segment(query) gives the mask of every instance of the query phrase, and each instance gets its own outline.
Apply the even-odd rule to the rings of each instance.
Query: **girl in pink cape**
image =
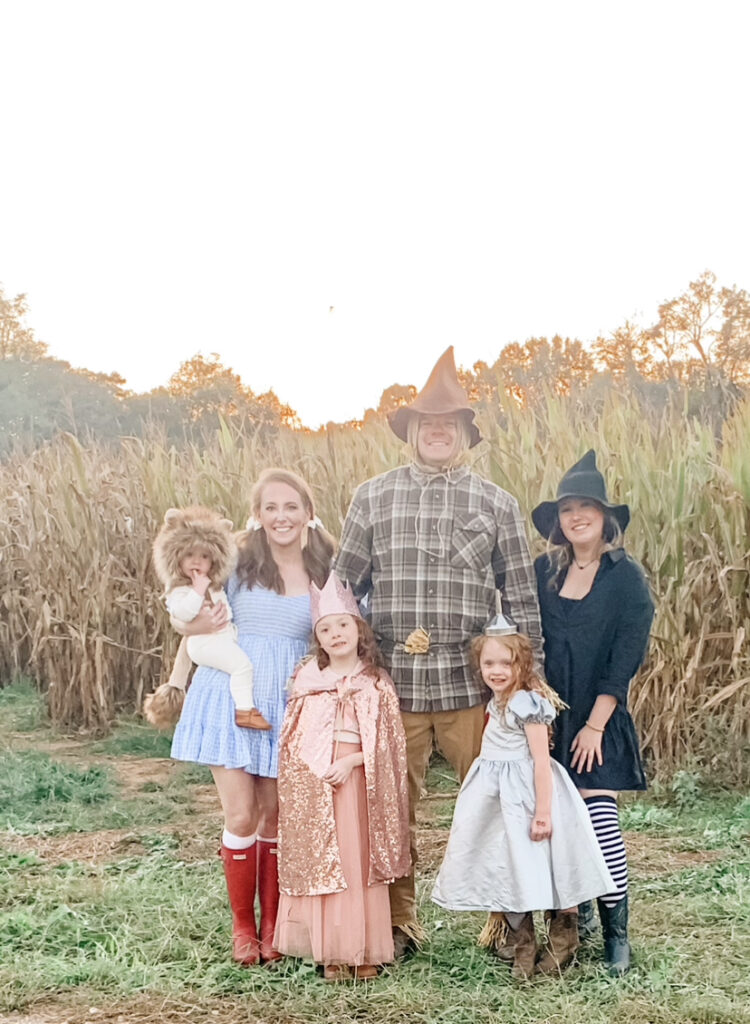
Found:
[[[274,945],[283,954],[311,958],[323,965],[325,981],[376,977],[378,965],[393,960],[393,944],[387,883],[407,874],[410,868],[405,740],[396,692],[380,661],[372,629],[362,620],[352,593],[332,573],[322,590],[311,584],[311,608],[315,642],[313,656],[299,667],[293,679],[280,739],[279,774],[279,873],[280,901]]]

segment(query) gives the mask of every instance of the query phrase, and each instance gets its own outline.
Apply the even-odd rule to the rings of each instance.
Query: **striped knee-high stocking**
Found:
[[[606,907],[613,907],[627,895],[628,883],[628,872],[626,852],[620,827],[617,803],[613,797],[605,796],[586,797],[585,801],[596,837],[608,868],[616,885],[616,890],[603,896],[601,900]]]

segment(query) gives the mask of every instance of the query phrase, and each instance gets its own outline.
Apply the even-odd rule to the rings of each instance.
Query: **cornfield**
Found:
[[[0,679],[6,682],[19,673],[32,675],[47,694],[51,718],[58,727],[104,732],[116,713],[140,708],[142,697],[166,677],[177,645],[150,564],[150,544],[167,507],[198,502],[218,509],[241,527],[248,513],[250,487],[262,468],[272,464],[293,468],[311,482],[319,514],[332,533],[338,534],[355,484],[403,461],[403,448],[382,422],[366,423],[362,429],[332,426],[316,434],[287,431],[262,444],[221,422],[203,446],[168,447],[157,435],[147,440],[123,439],[115,446],[83,445],[67,434],[32,454],[0,465]],[[629,550],[643,563],[658,605],[649,656],[632,689],[631,705],[645,746],[658,772],[692,764],[739,779],[742,750],[750,735],[750,675],[746,639],[750,625],[748,524],[750,517],[750,402],[739,406],[720,432],[673,406],[654,416],[631,397],[613,394],[593,410],[572,398],[550,398],[534,411],[519,409],[511,400],[477,412],[484,438],[473,467],[514,494],[527,514],[541,499],[554,496],[561,473],[589,447],[595,448],[613,500],[629,502],[633,514],[627,537]],[[530,525],[529,535],[536,553],[542,546]]]

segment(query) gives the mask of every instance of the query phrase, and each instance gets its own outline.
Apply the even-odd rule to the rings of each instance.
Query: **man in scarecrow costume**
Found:
[[[414,866],[416,862],[416,810],[433,745],[437,745],[462,780],[480,749],[487,692],[469,669],[469,643],[495,615],[497,590],[502,593],[502,609],[533,642],[538,667],[543,666],[542,639],[535,580],[523,521],[516,499],[466,466],[468,451],[482,440],[466,395],[458,380],[451,346],[439,359],[425,385],[410,405],[399,408],[388,416],[393,433],[409,445],[412,462],[363,483],[355,493],[345,521],[334,569],[365,605],[399,698],[407,742],[412,873],[391,885],[391,912],[397,958],[412,948],[424,937],[416,915]]]

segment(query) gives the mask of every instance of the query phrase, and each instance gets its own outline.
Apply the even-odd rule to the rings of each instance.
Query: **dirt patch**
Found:
[[[145,849],[140,836],[127,829],[120,829],[86,833],[73,833],[57,836],[24,836],[6,835],[3,839],[3,847],[11,853],[26,854],[34,854],[45,863],[56,865],[71,861],[94,864],[111,861],[144,853]]]
[[[82,758],[81,741],[71,737],[61,737],[53,738],[46,734],[17,732],[9,732],[4,734],[4,739],[13,750],[33,750],[48,754],[74,757],[79,762]],[[91,757],[92,761],[97,759]]]
[[[162,835],[174,844],[175,855],[187,863],[203,862],[215,856],[218,842],[216,797],[213,787],[200,787],[206,791],[196,795],[195,803],[202,805],[203,814],[195,807],[188,821],[134,831],[129,829],[116,829],[87,833],[75,833],[57,836],[19,836],[7,834],[2,838],[5,851],[20,854],[34,854],[45,863],[56,865],[73,861],[95,865],[147,854],[153,847],[153,840]],[[679,850],[677,841],[633,832],[624,834],[631,872],[645,878],[664,875],[690,867],[714,862],[724,855],[723,850]],[[420,873],[434,874],[441,864],[449,833],[448,827],[434,827],[426,822],[420,824],[417,841]]]
[[[418,861],[418,870],[420,874],[432,875],[436,874],[442,862],[449,833],[449,828],[433,828],[423,827],[419,830],[417,839]]]
[[[194,812],[217,820],[221,820],[221,810],[217,792],[213,784],[208,785],[196,786],[192,786],[192,797]]]
[[[121,755],[117,757],[105,757],[100,761],[110,764],[115,772],[119,781],[127,795],[142,791],[145,785],[164,785],[169,779],[171,773],[177,763],[167,758],[141,758],[131,755]]]
[[[698,866],[714,862],[725,856],[726,850],[679,850],[680,839],[676,838],[671,839],[634,832],[626,832],[624,836],[630,871],[644,878],[653,877],[672,873],[690,867]]]
[[[189,826],[177,827],[173,824],[141,830],[117,829],[52,836],[20,836],[9,834],[3,835],[2,845],[5,852],[21,855],[34,855],[44,863],[53,866],[74,862],[94,866],[149,854],[162,836],[178,858],[189,864],[209,860],[216,855],[219,839],[215,827],[195,819]]]
[[[45,1009],[43,1008],[33,1012],[29,1013],[0,1014],[0,1024],[70,1024],[71,1021],[70,1012],[67,1008],[61,1009],[51,1007]]]
[[[176,768],[177,763],[168,758],[148,758],[125,754],[115,756],[92,752],[84,747],[80,741],[70,737],[54,738],[44,735],[13,732],[6,735],[9,746],[15,750],[32,750],[53,756],[57,758],[74,760],[78,766],[106,765],[112,768],[127,792],[139,791],[148,783],[164,784],[169,778],[170,772]]]
[[[63,1006],[47,1003],[16,1013],[0,1014],[0,1024],[216,1024],[217,1020],[224,1024],[296,1024],[300,1019],[280,1010],[263,1008],[262,1016],[257,1016],[248,1006],[247,997],[241,1001],[226,997],[220,1000],[202,997],[195,1003],[185,1000],[155,999],[145,995],[139,998],[110,1006],[88,1002]]]

